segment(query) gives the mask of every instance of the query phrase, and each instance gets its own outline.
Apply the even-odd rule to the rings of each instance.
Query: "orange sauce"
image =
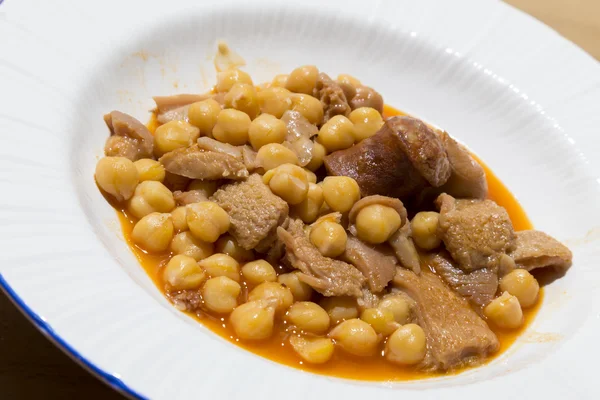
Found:
[[[226,316],[211,315],[201,311],[195,314],[187,313],[206,327],[224,339],[255,354],[292,367],[320,374],[344,378],[371,381],[394,381],[411,380],[442,375],[422,372],[409,368],[403,368],[388,362],[382,357],[380,352],[371,357],[358,357],[347,354],[337,349],[330,361],[323,365],[312,365],[303,362],[290,346],[287,340],[288,334],[285,330],[285,322],[278,322],[273,337],[265,341],[248,342],[237,340]],[[142,266],[160,290],[166,295],[165,288],[160,272],[172,255],[167,252],[160,254],[149,254],[139,248],[132,242],[131,232],[137,219],[130,216],[118,205],[113,204],[117,210],[125,239]],[[485,170],[489,187],[488,197],[507,209],[516,230],[532,229],[531,223],[515,198],[495,175],[478,159]],[[500,350],[491,358],[496,357],[509,348],[535,317],[543,299],[543,290],[541,290],[539,300],[535,306],[524,311],[525,323],[520,330],[505,331],[492,327],[501,344]],[[405,114],[386,105],[383,113],[385,117]],[[159,125],[154,116],[148,125],[152,132]],[[244,287],[243,296],[252,288]],[[463,370],[456,370],[451,373],[461,372]],[[380,350],[384,349],[382,344]]]

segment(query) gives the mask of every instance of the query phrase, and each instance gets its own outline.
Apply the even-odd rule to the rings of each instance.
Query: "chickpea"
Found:
[[[335,347],[333,341],[328,338],[311,337],[311,338],[292,335],[289,339],[290,344],[299,356],[305,361],[314,364],[322,364],[330,360],[334,352]]]
[[[308,182],[314,184],[318,183],[317,182],[317,178],[316,174],[308,169],[304,168],[305,174],[306,172]]]
[[[426,337],[422,328],[415,324],[409,324],[401,327],[394,331],[388,338],[385,349],[385,357],[391,362],[402,365],[413,365],[422,361],[426,353]]]
[[[224,143],[228,143],[234,145],[244,145],[248,140],[248,132],[251,121],[250,117],[244,112],[234,109],[224,109],[218,114],[217,121],[213,129],[212,134],[215,139]]]
[[[361,314],[360,319],[368,323],[374,328],[376,332],[382,334],[386,336],[390,334],[400,326],[394,319],[394,314],[390,311],[386,309],[380,308],[366,308]]]
[[[195,143],[201,133],[198,128],[185,121],[170,121],[156,128],[154,135],[154,152],[157,157],[159,157],[166,153],[180,148],[187,147]]]
[[[296,94],[291,96],[292,105],[291,110],[299,112],[302,116],[306,118],[311,124],[319,124],[322,122],[324,113],[322,104],[319,100],[314,97],[307,94]]]
[[[326,122],[320,129],[318,135],[318,142],[324,146],[328,153],[349,148],[354,144],[354,125],[347,117],[340,115],[336,115]]]
[[[539,283],[531,273],[523,269],[516,269],[506,275],[500,280],[499,287],[501,291],[506,292],[516,297],[523,308],[527,308],[533,306],[537,300],[539,292]]]
[[[261,112],[272,115],[277,118],[281,118],[285,111],[290,110],[292,106],[291,92],[282,87],[273,87],[262,90],[258,94],[258,100]]]
[[[333,339],[348,353],[359,356],[367,356],[372,355],[375,351],[379,340],[376,332],[369,324],[359,319],[354,318],[344,321],[331,330],[328,336]]]
[[[140,182],[147,181],[157,181],[161,182],[164,180],[166,171],[162,164],[156,160],[148,159],[140,159],[136,161],[135,160],[134,164],[138,172],[139,180]]]
[[[305,301],[310,299],[313,293],[312,287],[305,283],[299,280],[299,271],[295,271],[293,272],[284,274],[280,274],[277,278],[277,281],[284,286],[290,289],[291,292],[295,301]]]
[[[264,282],[255,287],[248,295],[248,301],[271,300],[275,307],[275,311],[278,313],[282,313],[291,306],[294,300],[291,290],[276,282]]]
[[[284,164],[292,164],[297,165],[299,162],[296,153],[279,143],[270,143],[262,146],[258,151],[256,159],[257,164],[261,166],[266,171],[273,169]]]
[[[377,244],[385,242],[399,229],[402,221],[400,216],[394,208],[377,204],[371,204],[360,210],[356,218],[356,228],[358,238],[368,243]]]
[[[268,184],[272,192],[287,202],[291,205],[301,204],[308,196],[309,185],[306,173],[302,168],[292,164],[283,164],[272,170],[267,172],[263,177],[263,181]]]
[[[273,282],[277,281],[277,274],[275,270],[271,264],[265,260],[260,259],[258,260],[249,262],[244,265],[241,270],[243,276],[249,284],[256,285],[260,284],[264,282]]]
[[[411,222],[412,238],[417,246],[425,250],[432,250],[440,246],[442,240],[437,236],[437,231],[439,223],[439,213],[435,212],[419,212],[414,217]]]
[[[306,223],[311,223],[315,221],[319,215],[319,213],[324,201],[323,190],[320,186],[314,183],[309,183],[308,187],[308,191],[306,199],[292,208],[293,212]]]
[[[212,255],[214,251],[212,243],[203,242],[195,237],[188,231],[179,233],[173,237],[170,246],[171,251],[175,254],[185,255],[193,258],[197,261],[202,260]]]
[[[279,74],[275,76],[271,83],[271,87],[278,87],[285,88],[287,82],[288,76],[287,74]]]
[[[131,237],[134,243],[144,250],[151,252],[160,252],[167,249],[173,237],[174,230],[170,214],[152,213],[145,216],[136,223],[132,231]]]
[[[261,340],[269,338],[273,332],[274,324],[275,308],[267,302],[258,300],[260,301],[250,301],[234,309],[230,316],[230,322],[238,338],[246,340]]]
[[[228,231],[230,224],[230,220],[228,215],[220,206],[213,202],[206,201],[204,202],[194,203],[187,205],[186,215],[186,219],[190,232],[197,238],[206,242],[214,243],[218,239],[220,235]]]
[[[411,313],[410,306],[406,299],[401,295],[395,294],[391,294],[386,296],[381,300],[377,306],[378,309],[389,311],[393,314],[394,321],[402,325],[408,323]]]
[[[103,157],[97,164],[95,174],[96,181],[99,187],[105,192],[111,195],[119,202],[130,199],[133,194],[139,180],[139,174],[135,165],[131,160],[123,157]]]
[[[163,272],[163,280],[170,285],[173,290],[195,289],[200,287],[205,278],[205,272],[200,267],[194,258],[184,255],[175,255],[168,263]]]
[[[239,282],[240,280],[240,270],[239,263],[233,258],[225,254],[217,253],[199,261],[199,264],[210,277],[214,277],[225,276],[234,281]]]
[[[217,83],[215,87],[217,92],[228,92],[236,83],[253,84],[252,80],[249,74],[245,72],[238,69],[229,69],[222,72],[217,72]]]
[[[188,118],[190,123],[198,128],[201,135],[210,136],[217,121],[217,117],[221,110],[221,106],[215,99],[209,99],[193,103],[188,107]]]
[[[347,239],[347,235],[345,229],[340,224],[329,221],[325,221],[318,223],[311,229],[309,237],[312,244],[326,257],[334,258],[340,256],[345,251]]]
[[[253,119],[259,114],[260,110],[257,92],[253,86],[249,84],[239,83],[235,83],[225,96],[225,108],[232,108],[244,112],[252,119]]]
[[[361,81],[356,78],[348,74],[339,74],[337,78],[337,82],[340,83],[348,84],[354,87],[357,87],[362,86]]]
[[[323,164],[324,158],[327,153],[325,147],[321,144],[317,142],[313,142],[312,157],[310,161],[306,166],[306,168],[312,171],[318,170]]]
[[[302,331],[315,334],[323,334],[329,329],[330,323],[330,318],[327,312],[317,304],[312,302],[304,301],[302,302],[296,302],[290,306],[286,314],[286,319],[292,324]]]
[[[348,297],[343,297],[325,297],[320,304],[328,313],[332,322],[336,324],[345,320],[349,320],[358,317],[359,314],[356,301],[354,298]]]
[[[352,207],[360,198],[360,189],[357,183],[353,178],[341,176],[330,176],[325,178],[322,185],[324,198],[326,203],[332,210],[344,213],[349,211]]]
[[[269,114],[262,114],[251,122],[248,133],[250,142],[253,148],[258,151],[263,146],[270,143],[281,143],[286,139],[287,129],[285,123],[274,116]]]
[[[287,78],[285,88],[291,91],[297,93],[312,94],[317,82],[319,72],[317,68],[313,65],[308,65],[306,66],[302,66],[295,69],[291,72]]]
[[[188,229],[186,218],[186,207],[181,206],[175,208],[171,213],[171,215],[175,231],[180,232],[187,231]]]
[[[233,237],[229,235],[224,235],[219,238],[215,244],[215,249],[217,253],[221,253],[226,254],[233,258],[237,261],[241,263],[251,261],[255,259],[254,254],[252,250],[248,250],[241,247]]]
[[[360,107],[351,112],[348,119],[353,123],[354,127],[353,131],[355,142],[357,143],[367,138],[372,136],[380,130],[384,123],[383,119],[380,113],[373,108],[367,107]]]
[[[175,207],[175,201],[172,192],[160,182],[156,181],[143,181],[136,188],[133,197],[129,200],[127,210],[136,217],[140,218],[153,212],[157,212],[166,213],[172,211]]]
[[[238,297],[241,292],[241,287],[239,283],[225,276],[219,276],[207,280],[201,290],[204,303],[209,310],[219,313],[228,313],[233,311],[238,305]]]
[[[497,326],[504,329],[515,329],[521,327],[524,321],[522,310],[518,298],[505,291],[503,294],[490,302],[484,309],[484,315]]]

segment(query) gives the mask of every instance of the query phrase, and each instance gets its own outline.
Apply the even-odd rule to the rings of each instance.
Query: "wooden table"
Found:
[[[4,294],[0,291],[0,398],[9,399],[69,399],[74,398],[97,399],[123,399],[123,397],[110,389],[74,362],[51,343],[29,323]],[[600,0],[505,0],[510,4],[527,12],[551,26],[600,60]]]

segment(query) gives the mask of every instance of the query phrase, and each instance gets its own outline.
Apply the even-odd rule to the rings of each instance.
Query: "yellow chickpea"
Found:
[[[334,258],[340,256],[345,251],[347,239],[347,235],[345,230],[339,223],[328,221],[324,221],[316,224],[310,231],[309,239],[314,246],[326,257]]]
[[[249,284],[254,285],[258,285],[265,282],[273,282],[277,281],[277,274],[275,270],[271,264],[265,260],[260,259],[258,260],[249,262],[244,265],[241,270],[243,276]]]
[[[337,82],[340,83],[348,84],[354,87],[357,87],[362,86],[361,81],[356,78],[348,74],[339,74],[337,78]]]
[[[353,123],[354,127],[353,131],[355,142],[357,143],[367,138],[372,136],[380,130],[384,122],[380,113],[372,107],[360,107],[351,112],[348,119]]]
[[[180,148],[187,147],[195,143],[201,133],[198,128],[185,121],[170,121],[156,128],[154,135],[154,152],[157,157],[159,157],[166,153]]]
[[[359,313],[356,301],[354,298],[348,297],[343,297],[324,297],[320,304],[328,313],[332,322],[336,324],[345,320],[349,320],[358,317]]]
[[[131,160],[123,157],[103,157],[97,164],[95,174],[96,181],[98,185],[102,190],[111,195],[119,202],[127,200],[132,196],[139,181],[139,174],[135,165]]]
[[[225,108],[232,108],[244,112],[253,120],[260,112],[259,102],[257,93],[254,87],[249,84],[239,83],[235,83],[225,96]]]
[[[203,242],[195,237],[188,231],[179,233],[173,237],[170,246],[171,251],[175,254],[185,255],[193,258],[197,261],[202,260],[212,255],[214,251],[212,243]]]
[[[426,353],[426,337],[422,328],[415,324],[409,324],[401,327],[394,331],[389,337],[386,344],[385,353],[385,357],[391,362],[402,365],[413,365],[422,361]]]
[[[233,258],[225,254],[217,253],[199,261],[200,267],[211,277],[225,276],[232,280],[239,282],[240,280],[240,270],[239,263]]]
[[[290,149],[278,143],[270,143],[262,146],[257,152],[256,163],[261,166],[266,171],[271,170],[283,164],[292,164],[296,165],[299,163],[297,155]]]
[[[282,87],[272,87],[263,90],[258,93],[258,100],[261,112],[275,116],[277,118],[281,118],[285,111],[290,110],[292,106],[291,92]]]
[[[283,164],[274,169],[267,172],[263,177],[263,182],[269,185],[272,192],[287,202],[291,205],[299,204],[307,198],[309,187],[308,179],[306,173],[302,168],[292,164]]]
[[[286,139],[287,129],[285,123],[274,116],[269,114],[262,114],[251,122],[248,133],[250,143],[254,149],[258,151],[263,146],[270,143],[281,143]]]
[[[308,182],[314,184],[318,183],[317,182],[317,177],[315,173],[306,168],[304,168],[305,174],[306,172]]]
[[[290,289],[291,292],[295,301],[305,301],[310,299],[313,293],[313,290],[311,286],[303,282],[299,278],[299,274],[298,270],[293,272],[284,274],[277,275],[277,281],[282,285]]]
[[[237,83],[253,84],[252,80],[249,74],[245,72],[238,69],[229,69],[222,72],[217,72],[217,83],[215,87],[217,92],[227,92]]]
[[[144,250],[151,252],[160,252],[167,249],[173,237],[174,232],[173,225],[170,214],[152,213],[145,216],[136,223],[132,231],[131,237],[134,243]]]
[[[238,297],[241,292],[241,287],[239,283],[225,276],[219,276],[207,280],[201,290],[204,304],[211,311],[219,313],[230,313],[238,306]]]
[[[372,204],[360,210],[356,218],[356,228],[358,238],[368,243],[377,244],[385,242],[400,228],[401,222],[401,218],[397,211],[391,207],[378,204]]]
[[[349,211],[352,207],[360,198],[360,189],[357,183],[353,178],[341,176],[330,176],[325,178],[322,184],[324,198],[326,203],[332,210],[344,213]]]
[[[187,205],[186,216],[187,225],[191,233],[197,238],[206,242],[214,243],[218,239],[220,235],[228,231],[230,224],[229,216],[219,205],[213,202],[207,201]]]
[[[188,229],[186,218],[186,209],[183,205],[175,208],[171,213],[171,215],[175,231],[180,232],[187,231]]]
[[[347,117],[340,115],[336,115],[326,122],[320,129],[318,135],[318,142],[324,146],[328,153],[349,148],[354,144],[354,125]]]
[[[196,102],[190,105],[188,109],[188,118],[190,123],[198,128],[201,135],[210,136],[217,121],[217,117],[221,110],[221,106],[215,99],[208,99],[202,101]]]
[[[302,331],[315,334],[323,334],[329,329],[330,323],[330,318],[327,312],[322,307],[317,304],[312,302],[305,301],[303,302],[297,302],[290,306],[286,314],[286,319],[292,324]]]
[[[416,245],[425,250],[432,250],[440,246],[442,240],[437,236],[437,231],[439,223],[439,213],[435,212],[419,212],[414,217],[411,222],[412,237]]]
[[[484,315],[497,326],[504,329],[515,329],[521,327],[524,321],[522,310],[518,298],[505,291],[501,296],[491,301],[484,309]]]
[[[153,212],[166,213],[172,211],[175,207],[175,201],[172,192],[160,182],[156,181],[143,181],[136,188],[133,196],[129,201],[127,205],[127,210],[136,217],[140,218]]]
[[[214,194],[218,188],[217,181],[194,179],[188,184],[187,190],[191,191],[192,190],[196,190],[201,191],[206,198],[210,198]]]
[[[394,314],[390,311],[386,309],[380,308],[366,308],[361,314],[360,319],[368,323],[374,328],[376,332],[382,334],[386,336],[390,334],[400,326],[394,319]]]
[[[276,87],[285,88],[287,82],[288,76],[287,74],[277,74],[273,79],[271,83],[271,87]]]
[[[161,182],[164,180],[166,171],[162,164],[156,160],[148,159],[140,159],[136,161],[135,160],[134,164],[138,172],[139,180],[140,182],[145,181],[157,181]]]
[[[382,299],[377,306],[377,308],[383,310],[391,312],[393,316],[394,321],[402,325],[407,323],[409,321],[411,313],[410,306],[406,299],[402,295],[394,294],[389,294]]]
[[[330,338],[306,337],[292,335],[289,339],[290,344],[299,356],[305,361],[314,364],[322,364],[330,360],[333,355],[335,347],[333,342]]]
[[[215,252],[220,253],[226,254],[233,258],[237,261],[241,263],[251,261],[255,259],[254,254],[252,250],[248,250],[241,247],[233,237],[229,235],[224,235],[219,238],[215,244]]]
[[[273,332],[274,325],[275,307],[268,302],[263,300],[257,301],[250,301],[234,309],[229,318],[231,324],[238,338],[245,340],[261,340],[269,338]]]
[[[307,65],[296,68],[292,71],[287,78],[285,88],[291,91],[297,93],[312,94],[317,82],[319,71],[314,65]]]
[[[516,297],[523,308],[527,308],[532,306],[537,302],[539,291],[539,283],[531,273],[523,269],[516,269],[503,277],[500,281],[499,287],[501,291],[506,292]]]
[[[224,109],[218,114],[217,121],[213,129],[212,134],[215,139],[224,143],[228,143],[234,145],[244,145],[248,140],[248,132],[251,122],[250,117],[244,112],[234,109]]]
[[[292,207],[292,211],[306,223],[311,223],[315,221],[319,215],[319,213],[324,201],[323,191],[322,187],[314,183],[309,183],[307,196],[305,200],[298,204]]]
[[[293,94],[291,97],[292,105],[291,110],[299,112],[303,116],[312,124],[319,124],[322,122],[324,113],[322,104],[319,100],[312,96],[307,94]]]
[[[367,356],[372,355],[375,351],[379,340],[376,331],[367,323],[359,319],[354,318],[344,321],[331,330],[328,336],[335,340],[336,344],[340,345],[342,349],[351,354],[359,356]]]
[[[310,161],[306,166],[306,168],[312,171],[318,170],[323,164],[324,158],[327,153],[325,147],[321,144],[317,142],[313,142],[312,157]]]
[[[255,287],[248,295],[248,301],[267,300],[271,300],[275,307],[275,311],[278,313],[282,313],[290,307],[294,301],[293,296],[289,288],[283,286],[276,282],[264,282]]]
[[[184,255],[176,255],[170,259],[163,272],[163,278],[166,283],[168,283],[173,290],[195,289],[200,287],[206,276],[205,272],[200,267],[194,258]]]

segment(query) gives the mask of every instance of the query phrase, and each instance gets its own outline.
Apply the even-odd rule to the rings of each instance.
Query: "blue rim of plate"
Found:
[[[149,398],[142,395],[131,388],[115,375],[103,370],[87,359],[56,333],[52,327],[41,317],[30,308],[13,289],[0,272],[0,288],[20,311],[31,321],[36,328],[40,331],[60,349],[71,358],[106,384],[117,391],[131,398],[145,400]],[[3,0],[0,0],[1,5]]]

